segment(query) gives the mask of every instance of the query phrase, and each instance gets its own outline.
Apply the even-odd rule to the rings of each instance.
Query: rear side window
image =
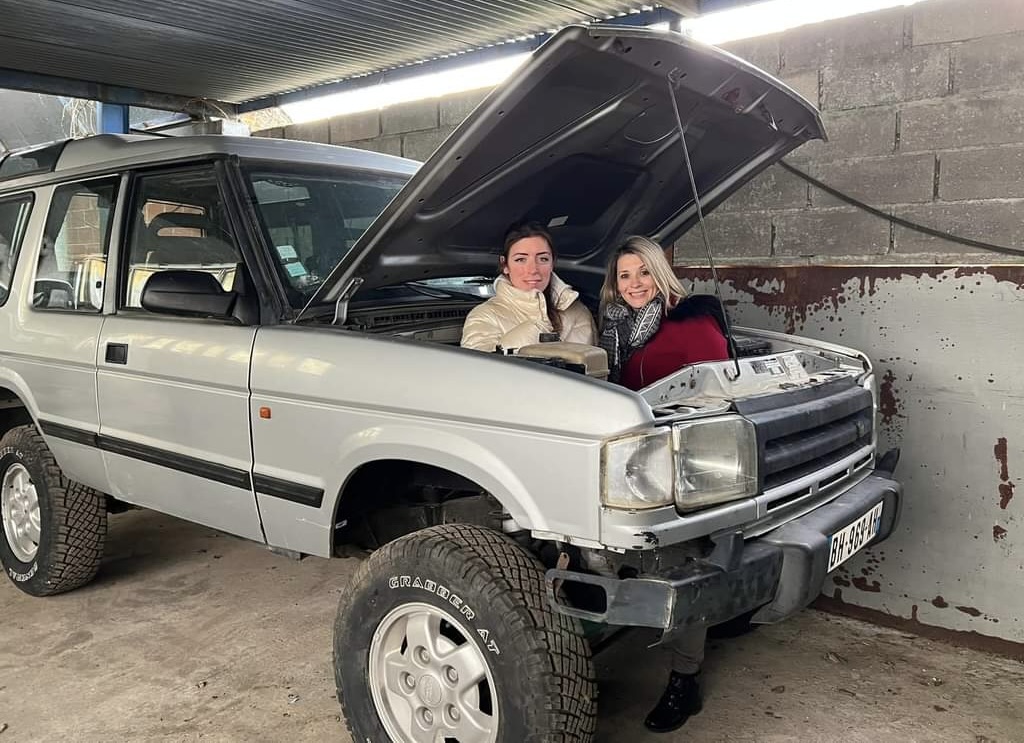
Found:
[[[10,287],[21,245],[24,235],[32,205],[32,196],[27,196],[4,200],[0,200],[0,305],[5,303],[10,293]]]
[[[48,215],[33,288],[33,306],[37,309],[96,313],[102,309],[103,285],[117,181],[112,178],[59,186],[55,191]]]

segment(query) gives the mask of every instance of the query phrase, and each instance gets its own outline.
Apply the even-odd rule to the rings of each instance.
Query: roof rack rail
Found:
[[[27,175],[54,171],[58,160],[65,147],[71,140],[67,139],[18,149],[0,155],[0,181],[23,177]]]

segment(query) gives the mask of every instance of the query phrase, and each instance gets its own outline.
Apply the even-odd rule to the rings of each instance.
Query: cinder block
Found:
[[[1021,89],[1024,76],[1024,32],[970,41],[956,47],[954,51],[954,65],[953,90],[957,93],[967,93],[991,89]]]
[[[1024,198],[1024,147],[1002,147],[989,149],[941,153],[939,199],[946,201],[954,201],[978,199]]]
[[[933,199],[934,187],[935,157],[930,154],[902,155],[828,163],[816,163],[809,166],[810,174],[830,186],[851,196],[874,206],[929,202]],[[812,186],[810,192],[811,201],[814,206],[838,206],[844,202]]]
[[[783,75],[780,79],[790,87],[800,94],[810,102],[816,106],[820,105],[819,72],[818,68],[787,75]]]
[[[833,160],[853,157],[885,155],[893,152],[895,145],[897,111],[896,107],[871,107],[838,112],[823,112],[823,121],[829,142],[816,141],[805,144],[786,158],[796,162],[804,162],[812,160]]]
[[[285,127],[284,138],[294,140],[322,143],[329,143],[329,128],[327,119],[300,124],[295,124]]]
[[[350,144],[354,148],[398,156],[402,156],[402,138],[399,136],[387,136],[373,139],[356,141]]]
[[[890,228],[888,222],[862,211],[850,208],[835,209],[808,209],[795,212],[776,213],[773,217],[775,228],[775,254],[793,256],[852,256],[870,254],[884,254],[888,251]]]
[[[383,134],[396,134],[437,128],[439,124],[438,103],[435,99],[397,105],[384,109],[381,113]]]
[[[922,49],[910,49],[895,55],[825,65],[822,70],[821,104],[824,109],[845,109],[941,97],[949,93],[950,49],[943,47],[929,47]]]
[[[723,211],[743,211],[788,208],[801,208],[807,206],[807,183],[777,166],[772,166],[750,181],[718,208]]]
[[[705,218],[712,254],[716,260],[738,257],[768,257],[771,252],[771,218],[768,212],[735,213],[716,211]],[[695,224],[687,233],[674,244],[673,259],[676,264],[706,263],[706,254],[700,226]]]
[[[763,36],[729,42],[722,45],[724,49],[757,67],[773,75],[777,75],[781,69],[780,62],[780,42],[781,34],[774,34]]]
[[[972,39],[1024,30],[1024,4],[1018,0],[930,0],[912,7],[912,37],[914,46]]]
[[[1024,93],[1005,93],[966,98],[954,97],[938,103],[925,103],[907,106],[901,112],[901,150],[906,152],[941,149],[950,149],[970,146],[1017,143],[1021,142],[1024,129]]]
[[[1024,232],[1020,229],[1024,218],[1024,200],[1016,200],[945,203],[898,208],[894,211],[896,215],[927,226],[961,236],[1007,246],[1024,248]],[[896,226],[895,231],[895,250],[900,253],[954,253],[977,252],[977,249]],[[997,254],[993,253],[993,261],[1002,260]]]
[[[285,131],[285,127],[275,127],[255,132],[251,135],[255,137],[274,138],[284,138]]]
[[[330,140],[332,144],[346,144],[366,139],[371,139],[381,135],[381,116],[379,110],[372,110],[335,117],[329,120]]]
[[[798,27],[783,34],[780,43],[783,70],[795,70],[819,66],[826,63],[894,55],[905,47],[905,27],[906,15],[902,7],[889,10],[878,11],[825,22]]]
[[[440,127],[457,127],[469,114],[486,96],[490,92],[490,88],[485,88],[443,98],[439,101]]]
[[[404,157],[416,160],[425,161],[452,132],[453,128],[445,127],[445,128],[407,134],[402,137],[402,153]]]

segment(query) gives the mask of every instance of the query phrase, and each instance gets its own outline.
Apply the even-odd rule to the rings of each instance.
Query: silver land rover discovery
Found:
[[[898,518],[901,494],[890,457],[876,461],[876,382],[869,359],[852,349],[756,329],[734,328],[735,359],[692,365],[636,393],[608,383],[597,369],[532,356],[481,353],[458,348],[463,320],[481,298],[481,276],[492,276],[502,227],[525,215],[549,226],[559,249],[559,273],[586,294],[595,294],[608,253],[633,233],[670,245],[712,209],[755,175],[823,130],[817,110],[783,84],[732,56],[669,33],[605,26],[561,31],[479,106],[426,164],[340,147],[264,139],[101,136],[8,154],[0,159],[0,562],[15,586],[37,597],[71,590],[93,579],[101,565],[108,513],[130,506],[149,508],[291,552],[327,558],[355,545],[372,549],[338,606],[333,662],[346,721],[356,741],[590,741],[597,716],[590,644],[610,627],[639,626],[675,631],[734,620],[777,622],[812,602],[828,574],[859,549],[888,537]]]

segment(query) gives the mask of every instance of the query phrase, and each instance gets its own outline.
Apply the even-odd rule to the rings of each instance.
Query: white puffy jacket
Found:
[[[539,342],[539,334],[554,332],[547,314],[547,305],[544,293],[536,290],[521,290],[513,286],[505,276],[499,276],[495,282],[495,296],[473,309],[464,323],[461,344],[465,348],[489,352],[493,352],[498,345],[507,350]],[[596,327],[591,313],[578,299],[579,294],[553,273],[550,282],[561,323],[560,337],[562,341],[594,345],[596,341]]]

